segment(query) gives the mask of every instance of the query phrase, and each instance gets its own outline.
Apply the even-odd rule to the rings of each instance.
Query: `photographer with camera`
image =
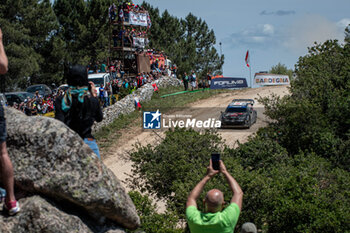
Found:
[[[69,87],[65,94],[57,98],[55,104],[55,118],[63,122],[73,130],[79,134],[79,135],[84,141],[95,153],[101,160],[98,146],[94,138],[91,133],[91,128],[95,121],[100,122],[103,118],[103,114],[98,100],[96,97],[97,95],[94,83],[88,81],[88,75],[86,67],[81,65],[75,65],[65,68],[65,75]]]
[[[243,196],[243,192],[236,180],[234,179],[226,169],[225,165],[220,159],[216,160],[212,156],[209,167],[207,167],[207,174],[195,187],[191,192],[188,197],[186,205],[186,216],[189,227],[192,233],[208,233],[206,232],[220,233],[233,232],[238,220],[242,205]],[[206,183],[218,173],[222,173],[225,177],[233,193],[229,206],[223,210],[224,202],[224,195],[219,189],[213,189],[207,192],[204,202],[205,212],[200,212],[197,208],[196,202]]]

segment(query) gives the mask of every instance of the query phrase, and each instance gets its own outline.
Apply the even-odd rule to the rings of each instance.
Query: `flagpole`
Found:
[[[221,42],[219,43],[220,47],[220,61],[222,57],[222,43]],[[222,76],[224,71],[223,70],[223,64],[221,67],[222,74]]]
[[[251,88],[253,88],[253,84],[251,76],[251,65],[249,66],[250,76],[250,80]]]
[[[246,64],[249,69],[249,73],[250,85],[252,89],[253,85],[251,77],[251,72],[250,57],[249,51],[248,49],[246,55],[245,60]]]

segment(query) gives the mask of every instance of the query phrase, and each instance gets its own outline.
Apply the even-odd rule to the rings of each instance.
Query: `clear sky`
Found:
[[[219,1],[205,0],[145,0],[152,5],[159,8],[162,13],[166,8],[171,15],[181,18],[186,17],[190,12],[206,21],[209,27],[213,29],[216,35],[218,52],[220,53],[219,42],[222,42],[222,51],[225,56],[224,75],[228,77],[245,77],[249,79],[249,70],[245,65],[244,57],[249,48],[252,71],[252,76],[259,71],[267,71],[279,62],[293,69],[299,57],[307,54],[307,47],[312,45],[314,41],[323,42],[328,39],[337,39],[343,41],[345,28],[350,22],[350,0],[239,0],[223,0]],[[134,4],[141,4],[143,0],[134,0]]]

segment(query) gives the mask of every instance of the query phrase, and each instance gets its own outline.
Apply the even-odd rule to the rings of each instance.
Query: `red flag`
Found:
[[[152,83],[152,87],[153,87],[155,92],[159,91],[158,90],[158,88],[155,82],[153,85]]]
[[[141,105],[138,97],[136,97],[138,96],[134,97],[135,106],[139,111],[141,109]]]
[[[250,66],[249,62],[250,63],[249,51],[248,49],[246,55],[245,60],[247,67],[251,67]]]

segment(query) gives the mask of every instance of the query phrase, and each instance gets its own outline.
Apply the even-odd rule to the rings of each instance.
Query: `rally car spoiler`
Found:
[[[232,102],[235,103],[233,102],[247,103],[253,105],[254,105],[255,101],[252,99],[233,99]]]

